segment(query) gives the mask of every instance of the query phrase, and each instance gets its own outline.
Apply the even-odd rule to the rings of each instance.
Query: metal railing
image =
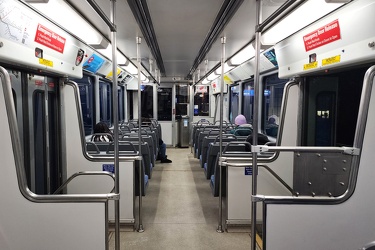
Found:
[[[79,176],[94,176],[103,175],[111,177],[115,183],[115,176],[111,172],[103,171],[82,171],[74,174],[70,177],[58,188],[56,190],[53,194],[58,194],[75,178]],[[115,187],[113,186],[112,190],[109,192],[111,193],[114,191]]]

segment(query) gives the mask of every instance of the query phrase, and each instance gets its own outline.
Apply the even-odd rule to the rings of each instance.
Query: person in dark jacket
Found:
[[[158,142],[159,146],[159,152],[157,158],[157,160],[160,160],[162,164],[163,163],[172,163],[172,161],[171,160],[167,158],[166,151],[166,145],[160,137]],[[150,126],[151,122],[150,118],[143,117],[141,118],[142,124]]]
[[[109,142],[113,141],[113,135],[108,126],[105,122],[98,122],[94,127],[94,134],[91,139],[91,141],[98,142]]]

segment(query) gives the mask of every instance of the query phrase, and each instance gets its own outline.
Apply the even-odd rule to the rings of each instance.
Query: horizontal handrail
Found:
[[[314,202],[319,203],[323,201],[329,202],[336,201],[340,200],[344,195],[340,196],[341,197],[318,196],[312,197],[314,196],[271,196],[258,194],[252,196],[252,200],[258,202],[264,202],[266,201],[272,203],[277,203],[279,202],[284,204],[285,203],[290,203],[298,201],[300,203],[304,203],[313,204]]]
[[[39,195],[34,193],[29,190],[28,189],[28,194],[26,198],[31,201],[33,202],[42,203],[51,203],[68,202],[72,202],[76,203],[81,202],[106,202],[109,200],[119,200],[120,196],[120,194],[113,193],[101,194],[75,194],[53,195]]]
[[[105,175],[111,177],[115,182],[115,177],[113,173],[105,171],[83,171],[75,173],[66,180],[54,193],[55,194],[57,194],[62,190],[75,178],[79,176],[86,175],[86,176],[90,176]],[[112,193],[114,189],[114,187],[113,186],[113,189],[109,192]]]
[[[258,152],[258,153],[271,151],[272,152],[290,151],[293,152],[313,152],[311,153],[318,152],[337,152],[352,155],[359,155],[360,151],[360,149],[359,148],[351,147],[328,147],[298,146],[275,146],[261,145],[253,146],[252,144],[251,148],[252,152]]]
[[[258,165],[258,168],[261,167],[268,171],[268,172],[272,175],[292,194],[293,194],[293,189],[278,175],[270,168],[266,165]],[[235,163],[221,162],[219,160],[219,166],[222,167],[252,167],[252,162],[242,163]]]
[[[90,154],[90,153],[86,151],[85,155],[84,153],[85,158],[91,161],[96,161],[100,162],[109,161],[113,161],[114,159],[114,154],[112,153],[106,154],[108,153],[102,154]],[[142,160],[142,156],[137,155],[133,156],[125,156],[120,154],[119,156],[120,162],[141,161],[139,160]]]

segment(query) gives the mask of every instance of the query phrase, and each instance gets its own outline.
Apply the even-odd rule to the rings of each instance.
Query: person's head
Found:
[[[241,114],[239,115],[235,118],[235,125],[239,126],[247,123],[245,116],[244,116]]]
[[[97,123],[94,127],[94,133],[111,133],[111,132],[108,127],[108,125],[104,122],[101,122]]]
[[[274,117],[270,117],[268,121],[269,124],[275,124],[276,122],[276,121]]]

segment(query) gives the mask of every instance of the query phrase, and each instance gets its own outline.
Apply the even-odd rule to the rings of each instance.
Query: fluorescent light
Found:
[[[323,16],[336,9],[342,5],[342,3],[328,3],[324,0],[316,0],[312,1],[307,1],[301,6],[287,16],[280,22],[275,25],[270,29],[265,32],[261,37],[262,44],[275,44],[280,41],[284,39],[292,34],[297,30],[299,30]]]
[[[214,73],[216,72],[212,72],[207,78],[210,82],[211,81],[219,77],[220,76]]]
[[[234,68],[234,66],[231,66],[227,63],[225,63],[224,66],[224,73],[226,73]],[[216,71],[215,71],[217,75],[221,75],[222,70],[220,66],[217,70],[216,68]]]
[[[137,67],[133,66],[135,65],[133,64],[130,62],[129,61],[128,65],[124,66],[124,69],[129,73],[133,75],[137,75],[138,74],[138,70]]]
[[[47,3],[29,3],[34,7],[52,20],[61,25],[67,30],[84,41],[88,44],[97,45],[102,45],[107,43],[103,43],[104,37],[98,32],[88,23],[63,0],[54,0]]]
[[[202,84],[208,84],[210,82],[206,77],[202,82]]]
[[[145,74],[141,72],[141,80],[142,82],[146,82],[146,78],[148,81],[148,78],[144,75]]]
[[[229,60],[232,65],[239,65],[245,62],[246,61],[251,59],[255,55],[255,51],[252,45],[253,44],[250,44],[234,56]]]
[[[97,50],[111,60],[112,60],[112,46],[110,43],[109,46],[105,49],[97,49]],[[118,50],[117,52],[117,64],[122,65],[126,64],[127,60],[125,56],[121,53]]]

